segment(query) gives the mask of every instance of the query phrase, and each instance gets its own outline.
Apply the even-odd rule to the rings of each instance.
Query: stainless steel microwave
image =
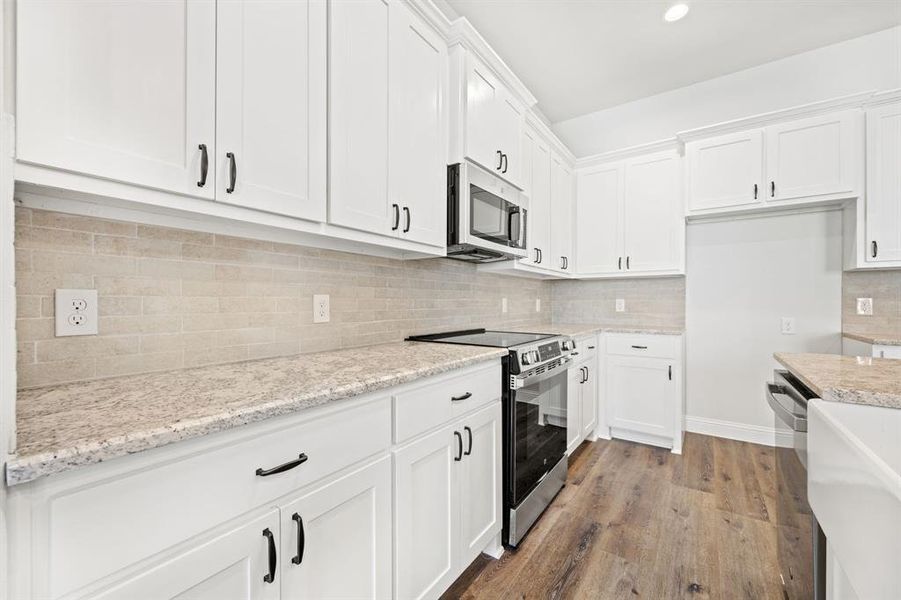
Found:
[[[447,198],[448,219],[447,257],[474,262],[492,262],[524,257],[528,256],[526,236],[527,211],[523,204],[523,196],[517,188],[474,164],[465,162],[448,166]]]

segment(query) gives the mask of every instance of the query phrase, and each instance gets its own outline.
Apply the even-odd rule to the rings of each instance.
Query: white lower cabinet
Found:
[[[93,597],[99,600],[131,600],[172,598],[196,600],[223,600],[227,599],[264,600],[277,600],[280,596],[279,575],[276,563],[275,579],[269,582],[264,579],[269,575],[270,539],[275,543],[279,526],[279,510],[271,509],[262,515],[242,523],[174,555],[163,563],[132,577]]]
[[[501,405],[496,402],[491,405],[419,438],[395,451],[395,593],[398,598],[437,598],[501,531]]]
[[[577,342],[577,347],[581,348],[578,359],[569,369],[567,388],[567,453],[571,454],[584,440],[593,440],[598,422],[598,389],[597,338],[589,338]]]
[[[607,422],[613,437],[670,448],[676,453],[681,453],[683,426],[681,336],[609,334],[606,345],[604,399],[607,415]]]

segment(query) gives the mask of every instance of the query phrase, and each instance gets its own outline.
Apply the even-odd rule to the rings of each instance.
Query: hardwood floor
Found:
[[[482,555],[445,594],[443,598],[585,598],[608,599],[631,598],[668,599],[674,598],[779,599],[784,597],[777,564],[777,535],[786,535],[799,540],[810,531],[775,525],[777,487],[774,450],[769,447],[686,433],[684,454],[679,456],[662,449],[617,440],[586,443],[571,458],[567,484],[517,550],[507,550],[499,561]],[[803,598],[810,595],[807,588],[789,596]]]

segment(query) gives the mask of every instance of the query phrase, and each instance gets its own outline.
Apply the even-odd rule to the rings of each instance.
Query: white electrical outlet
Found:
[[[535,310],[536,312],[540,312],[541,310],[541,300],[540,298],[536,298],[535,305]]]
[[[625,312],[625,303],[624,299],[616,299],[615,302],[615,311],[618,312]]]
[[[781,333],[784,335],[792,335],[796,333],[796,326],[794,317],[782,317],[781,322]]]
[[[508,302],[506,297],[504,297],[503,299],[502,297],[501,307],[502,313],[507,313],[508,311]]]
[[[857,315],[869,316],[873,316],[873,302],[872,298],[857,298],[856,303],[857,308],[856,309]]]
[[[98,335],[98,297],[97,290],[81,289],[56,289],[55,294],[55,333],[56,337],[87,335]]]
[[[330,321],[330,310],[329,295],[313,295],[313,323],[324,323]]]

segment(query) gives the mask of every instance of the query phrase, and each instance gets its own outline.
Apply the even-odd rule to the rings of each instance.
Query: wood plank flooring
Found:
[[[542,598],[649,599],[702,598],[758,600],[784,598],[777,563],[777,535],[786,535],[775,524],[777,493],[774,450],[769,447],[686,433],[684,452],[680,457],[665,450],[618,440],[586,443],[571,457],[567,484],[517,550],[507,550],[499,561],[481,555],[442,598]]]

